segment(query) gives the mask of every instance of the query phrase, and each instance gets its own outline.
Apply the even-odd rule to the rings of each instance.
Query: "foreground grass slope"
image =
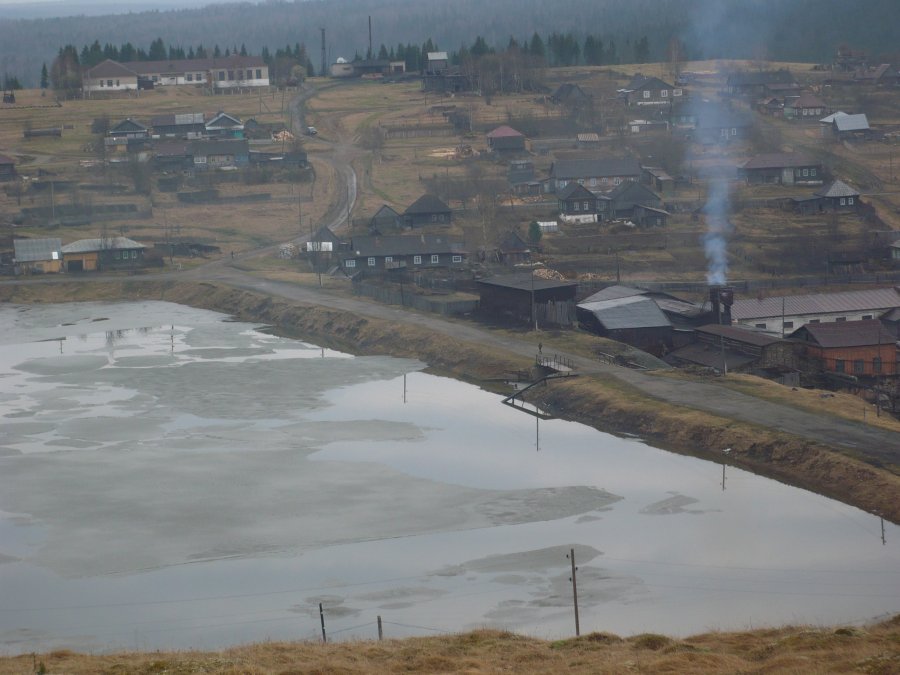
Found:
[[[680,640],[650,633],[624,638],[606,633],[592,633],[583,637],[550,642],[498,631],[483,630],[449,636],[330,644],[292,643],[265,643],[232,648],[220,652],[126,653],[87,655],[61,650],[45,654],[0,658],[0,675],[41,671],[49,673],[244,673],[248,674],[279,673],[555,673],[676,673],[687,675],[706,673],[865,673],[877,675],[900,672],[900,616],[863,628],[820,629],[805,627],[789,627],[733,633],[710,632]]]

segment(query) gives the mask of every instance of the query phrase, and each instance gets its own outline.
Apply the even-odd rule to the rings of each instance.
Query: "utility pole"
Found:
[[[566,557],[570,559],[571,567],[571,575],[570,580],[572,584],[575,622],[576,637],[580,635],[580,629],[578,608],[576,574],[578,568],[575,566],[574,548],[570,548],[570,552]]]
[[[319,602],[319,610],[321,626],[323,644],[327,642],[324,613],[323,610],[323,604]]]
[[[383,632],[382,619],[381,615],[377,615],[377,623],[378,637],[379,641],[383,641]]]
[[[880,516],[881,528],[881,536],[883,545],[886,545],[885,529],[883,515],[881,518]]]

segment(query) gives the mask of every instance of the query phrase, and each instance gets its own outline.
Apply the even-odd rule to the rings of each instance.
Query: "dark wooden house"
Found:
[[[726,92],[734,96],[752,96],[758,98],[767,93],[774,93],[782,88],[795,89],[799,87],[790,71],[782,69],[774,71],[742,71],[733,73],[726,79]]]
[[[150,135],[150,129],[139,122],[130,118],[126,118],[108,129],[107,136],[114,139],[129,139],[133,138],[140,139],[148,139]]]
[[[516,232],[512,230],[504,235],[498,243],[496,248],[498,261],[508,265],[512,265],[529,262],[531,258],[531,246]]]
[[[641,173],[640,162],[635,157],[621,158],[586,157],[559,158],[550,166],[550,178],[549,187],[554,191],[558,191],[572,183],[577,183],[589,188],[594,188],[602,190],[609,190],[626,180],[639,180]]]
[[[186,139],[196,139],[203,138],[206,134],[206,123],[203,113],[180,113],[162,115],[152,118],[151,125],[154,134],[163,137]]]
[[[452,223],[452,211],[442,200],[432,194],[425,194],[418,199],[405,210],[402,217],[403,224],[408,227],[420,227],[432,224],[444,225]]]
[[[817,96],[809,92],[804,92],[795,97],[792,96],[785,99],[783,110],[785,118],[806,121],[817,121],[824,116],[829,114],[831,111],[825,102]]]
[[[498,154],[507,153],[517,153],[526,151],[526,139],[524,135],[518,131],[507,125],[502,125],[489,132],[486,136],[487,147],[493,152]]]
[[[601,220],[603,214],[609,214],[609,197],[600,196],[592,192],[579,183],[570,183],[556,193],[560,213],[564,216],[597,216],[597,220]]]
[[[377,273],[404,268],[409,271],[414,271],[442,267],[461,267],[466,263],[467,255],[461,242],[442,235],[418,235],[384,235],[352,237],[348,251],[342,254],[342,266],[346,274],[365,273]]]
[[[589,105],[593,97],[578,85],[571,83],[562,83],[554,92],[550,97],[550,101],[555,104],[571,107],[579,107]]]
[[[749,184],[782,184],[786,185],[803,184],[821,184],[823,180],[823,169],[821,163],[802,153],[768,153],[755,156],[747,161],[738,169],[738,175]]]
[[[658,78],[637,74],[631,80],[621,91],[622,97],[628,106],[639,106],[652,105],[656,106],[665,105],[683,96],[684,92],[681,87],[671,85]]]
[[[662,199],[648,187],[641,183],[633,180],[623,182],[610,192],[608,196],[611,200],[611,209],[612,217],[619,218],[631,218],[634,214],[635,206],[640,205],[658,209],[662,207]]]
[[[792,201],[797,211],[803,214],[810,214],[828,212],[853,212],[858,210],[860,193],[842,181],[835,179],[834,181],[816,191],[811,198],[797,198]]]
[[[375,234],[382,234],[399,229],[402,225],[401,216],[390,206],[383,204],[372,217],[368,225],[370,233]]]

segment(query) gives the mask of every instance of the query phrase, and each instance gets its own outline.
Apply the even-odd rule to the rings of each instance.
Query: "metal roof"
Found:
[[[462,243],[442,235],[424,235],[415,235],[360,236],[352,238],[350,255],[364,257],[373,257],[397,255],[460,253],[464,252]]]
[[[698,328],[697,327],[696,332],[722,337],[735,342],[740,342],[761,347],[769,345],[780,341],[780,338],[754,330],[739,326],[714,324],[709,324]]]
[[[42,238],[40,239],[16,239],[13,241],[14,247],[14,256],[17,262],[31,262],[53,260],[59,260],[62,247],[61,238]]]
[[[614,285],[603,289],[591,295],[583,300],[581,304],[591,303],[626,297],[643,296],[649,292],[645,290],[621,285]]]
[[[127,67],[139,74],[182,73],[220,69],[231,69],[253,67],[267,67],[265,62],[260,56],[242,56],[238,54],[232,54],[226,57],[219,57],[203,59],[188,59],[157,61],[140,61],[128,62]]]
[[[852,188],[841,180],[836,179],[813,194],[816,196],[832,198],[839,197],[857,197],[861,194]]]
[[[86,77],[90,79],[95,78],[120,77],[137,77],[137,71],[116,61],[110,59],[106,59],[86,72]]]
[[[106,250],[129,250],[146,248],[144,245],[125,237],[117,236],[118,237],[98,238],[93,238],[78,240],[62,247],[63,254],[70,254],[96,252]]]
[[[440,51],[438,52],[428,52],[427,57],[429,61],[436,60],[448,60],[448,53],[445,51]]]
[[[700,343],[694,343],[673,351],[666,356],[664,360],[669,363],[683,361],[723,371],[723,350],[717,346]],[[752,363],[756,358],[727,349],[724,350],[725,362],[729,370],[736,370]]]
[[[537,291],[551,289],[577,287],[577,282],[571,281],[562,281],[551,279],[546,279],[527,273],[522,274],[502,275],[478,280],[478,284],[494,286],[529,291],[533,290]]]
[[[440,213],[449,213],[451,210],[444,202],[434,195],[426,194],[419,198],[404,211],[405,216],[406,215]]]
[[[519,137],[523,137],[524,135],[508,125],[501,125],[488,133],[486,138],[496,138]]]
[[[583,302],[578,304],[577,308],[590,312],[606,330],[669,327],[671,323],[653,300],[644,296],[635,296],[615,298],[598,302]]]
[[[833,123],[839,132],[864,131],[869,130],[869,124],[866,116],[863,112],[859,114],[851,114],[835,117]]]
[[[580,178],[603,177],[632,176],[639,177],[641,172],[640,165],[637,159],[633,158],[620,159],[616,158],[588,158],[586,159],[562,159],[555,161],[551,167],[551,176],[557,179],[567,180]]]
[[[771,297],[760,299],[737,299],[732,307],[732,315],[735,320],[746,320],[758,318],[774,318],[783,316],[796,316],[826,314],[856,311],[883,311],[900,307],[900,287],[885,288],[833,293]]]
[[[856,347],[885,344],[894,345],[896,338],[883,325],[878,319],[845,322],[832,322],[816,324],[808,324],[793,332],[790,337],[814,343],[824,348]]]

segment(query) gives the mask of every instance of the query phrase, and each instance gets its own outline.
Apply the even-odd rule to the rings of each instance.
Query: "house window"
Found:
[[[678,88],[677,88],[673,90],[673,96],[678,97],[680,97],[682,94],[682,89]]]
[[[835,362],[835,372],[841,373],[845,372],[845,361],[841,359],[837,359]]]
[[[736,136],[737,134],[737,130],[736,128],[732,128],[731,130],[731,134],[732,136]]]
[[[854,198],[852,197],[848,197],[848,205],[853,205],[854,203]]]
[[[256,69],[255,74],[256,79],[262,79],[261,69]]]
[[[439,261],[439,255],[437,254],[432,254],[431,257],[431,263],[436,265]]]
[[[603,177],[601,180],[602,183],[604,184],[608,184],[608,179],[607,177]]]
[[[840,205],[842,206],[846,205],[846,198],[840,198]]]
[[[567,181],[565,180],[562,180],[558,181],[558,188],[562,188],[566,187],[567,183]]]
[[[455,263],[461,263],[462,261],[462,256],[460,255],[453,255],[452,258],[452,262]]]
[[[193,74],[191,73],[187,73],[186,76],[186,81],[188,82],[192,82],[193,80]]]
[[[119,87],[120,85],[120,81],[118,78],[116,81],[116,86]]]
[[[110,78],[108,81],[107,79],[107,85],[108,87],[112,87],[113,86],[113,82]]]
[[[820,323],[820,319],[812,319],[807,323],[814,324],[818,324]]]
[[[803,169],[802,174],[804,177],[808,177],[809,175],[809,170],[807,169]]]
[[[196,81],[200,82],[203,81],[203,74],[201,73],[196,73]]]
[[[846,317],[838,317],[834,320],[837,322],[844,322],[846,321]]]
[[[663,88],[660,92],[660,96],[663,98],[667,98],[668,96],[668,90],[664,89]]]
[[[615,177],[614,180],[614,184],[616,185],[620,185],[622,181],[623,180],[619,177]]]
[[[815,177],[816,175],[816,170],[817,169],[813,168],[811,169],[810,170],[810,176]]]
[[[873,315],[871,314],[867,315],[863,315],[862,318],[861,316],[862,320],[869,320],[873,319]]]
[[[238,70],[237,73],[237,79],[239,80],[243,80],[244,78],[244,71],[242,70]]]
[[[345,261],[345,267],[350,268],[355,268],[356,266],[356,260],[354,259],[349,259]]]
[[[585,180],[582,178],[581,178],[577,181],[579,185],[584,185]]]
[[[589,209],[589,204],[586,200],[584,203],[583,201],[583,209],[584,211],[588,211]]]
[[[228,79],[229,81],[233,81],[235,79],[234,76],[234,71],[232,70],[228,70]]]
[[[152,81],[155,83],[158,82],[158,77],[157,75],[153,75],[152,77]]]
[[[369,257],[367,261],[368,266],[372,267],[375,266],[375,258],[373,257]]]
[[[138,251],[137,250],[133,250],[131,253],[132,260],[133,259],[137,259],[138,255]]]
[[[644,100],[645,99],[649,99],[650,97],[651,92],[649,90],[645,90],[642,92]]]
[[[422,264],[422,256],[420,255],[415,255],[413,259],[414,265],[418,265]]]
[[[105,85],[104,81],[100,79],[99,84],[100,87],[104,87]]]
[[[219,71],[218,74],[218,80],[220,81],[224,81],[225,79],[225,71]]]
[[[593,188],[594,187],[597,185],[597,179],[595,178],[591,178],[590,180],[590,184]]]
[[[765,323],[757,323],[756,325],[755,323],[755,328],[761,329],[765,329],[767,328],[767,324]]]
[[[393,261],[393,257],[391,256],[386,256],[385,259],[385,263],[392,263]]]
[[[575,211],[579,211],[580,209],[580,203],[576,201],[574,202],[573,203],[573,210]]]
[[[872,363],[873,369],[873,373],[882,373],[882,359],[879,357],[874,357]]]
[[[793,321],[786,321],[784,322],[783,323],[783,328],[786,329],[791,329],[795,326]]]
[[[864,371],[864,360],[860,359],[853,360],[853,370],[854,374],[862,374]]]

